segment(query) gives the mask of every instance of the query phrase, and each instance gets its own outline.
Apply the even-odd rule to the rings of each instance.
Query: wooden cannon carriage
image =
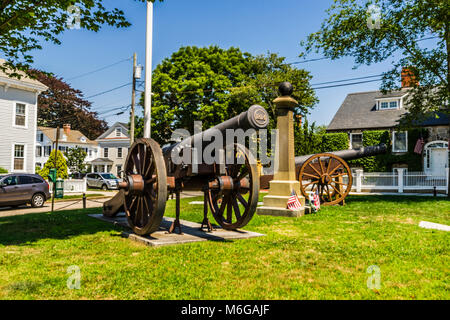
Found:
[[[385,144],[380,145],[367,147],[359,149],[343,150],[334,152],[311,155],[300,156],[295,158],[296,172],[297,178],[300,183],[300,189],[303,196],[308,197],[308,192],[318,192],[322,205],[334,205],[343,203],[351,190],[353,179],[351,171],[346,161],[387,153],[387,148]],[[260,181],[261,189],[269,189],[269,184],[273,179],[273,175],[262,175]]]
[[[103,212],[105,216],[112,217],[121,211],[125,211],[129,224],[135,233],[142,235],[150,234],[158,230],[162,221],[167,201],[170,194],[176,194],[176,218],[169,230],[171,234],[176,228],[181,234],[180,215],[180,194],[182,190],[191,191],[201,191],[204,195],[204,219],[202,225],[212,231],[212,226],[208,219],[208,206],[217,223],[224,229],[232,230],[244,227],[252,218],[256,210],[260,188],[256,160],[246,147],[237,143],[230,145],[223,144],[222,155],[233,160],[224,162],[220,161],[210,164],[199,161],[175,161],[173,154],[185,156],[192,155],[189,160],[195,160],[198,151],[202,152],[209,142],[216,136],[218,132],[224,136],[228,129],[256,130],[268,128],[269,120],[269,115],[263,107],[254,105],[245,112],[212,128],[163,149],[153,139],[138,139],[130,149],[124,168],[125,175],[124,182],[120,183],[120,192],[112,199],[104,204]]]

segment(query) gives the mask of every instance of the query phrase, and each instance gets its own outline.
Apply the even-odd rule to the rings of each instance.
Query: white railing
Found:
[[[448,183],[448,169],[440,175],[432,175],[422,172],[408,172],[404,169],[400,168],[394,173],[366,173],[361,170],[356,170],[354,176],[352,189],[357,192],[376,190],[396,191],[400,193],[418,191],[433,192],[436,187],[436,191],[447,191]]]
[[[86,180],[84,179],[80,180],[76,179],[67,179],[69,180],[64,180],[64,193],[84,193],[87,191],[87,187]],[[53,187],[53,183],[49,183],[50,188],[50,192],[52,192]]]

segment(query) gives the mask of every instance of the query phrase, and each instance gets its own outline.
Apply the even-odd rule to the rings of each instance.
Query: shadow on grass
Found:
[[[121,227],[112,225],[92,218],[86,215],[91,214],[100,213],[102,209],[96,208],[91,209],[66,211],[52,213],[40,213],[0,218],[0,245],[26,245],[44,239],[67,239],[76,236],[94,234],[101,232],[123,231]]]
[[[351,204],[351,203],[366,202],[378,202],[380,201],[396,203],[416,203],[431,202],[435,201],[436,202],[449,203],[449,198],[445,197],[418,196],[407,196],[385,195],[351,195],[346,198],[346,203]]]

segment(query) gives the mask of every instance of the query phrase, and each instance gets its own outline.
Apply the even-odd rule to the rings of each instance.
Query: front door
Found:
[[[439,176],[445,176],[445,169],[447,165],[448,159],[448,153],[447,149],[443,148],[437,148],[431,150],[430,160],[430,164],[432,175]]]

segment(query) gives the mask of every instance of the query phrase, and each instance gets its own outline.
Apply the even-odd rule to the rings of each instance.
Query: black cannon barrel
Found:
[[[162,149],[165,155],[170,153],[173,149],[178,147],[182,148],[186,146],[192,146],[195,142],[212,141],[217,131],[221,132],[223,135],[224,143],[226,138],[225,134],[227,129],[240,129],[244,130],[253,129],[258,130],[267,128],[269,124],[269,115],[263,107],[258,105],[253,105],[247,111],[214,127],[185,139],[181,142],[174,144]]]
[[[381,154],[385,154],[387,151],[387,147],[384,143],[379,145],[366,147],[358,149],[343,150],[332,152],[325,152],[327,153],[335,155],[341,158],[346,161],[377,155]],[[310,158],[315,155],[307,155],[303,156],[295,157],[295,162],[296,166],[301,166]]]

